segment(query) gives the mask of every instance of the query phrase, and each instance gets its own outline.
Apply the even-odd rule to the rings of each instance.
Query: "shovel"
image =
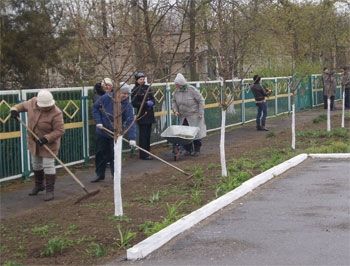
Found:
[[[45,143],[43,146],[59,163],[69,174],[82,188],[86,193],[87,194],[79,198],[75,201],[75,204],[78,203],[84,199],[91,197],[95,195],[101,191],[98,189],[91,192],[88,191],[80,180],[71,172],[69,168],[64,165],[64,164],[55,154]],[[18,116],[17,119],[33,136],[34,136],[36,140],[39,140],[39,138]]]
[[[134,146],[136,147],[142,151],[155,158],[169,166],[184,174],[188,177],[188,179],[192,177],[195,174],[190,174],[179,168],[171,164],[157,156],[146,150],[136,145]],[[111,131],[104,127],[100,128],[105,131],[112,136],[114,136],[114,132]],[[123,140],[129,143],[129,141],[127,139],[123,138]]]

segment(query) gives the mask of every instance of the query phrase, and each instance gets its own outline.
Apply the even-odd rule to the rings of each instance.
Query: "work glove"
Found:
[[[101,129],[103,126],[103,124],[96,124],[96,127]]]
[[[154,104],[154,102],[150,100],[149,100],[146,102],[147,106],[152,107]]]
[[[134,140],[130,140],[129,143],[130,146],[132,147],[136,147],[136,141]]]
[[[11,117],[17,120],[17,117],[19,117],[19,113],[15,110],[11,110]]]
[[[47,143],[48,143],[48,140],[44,137],[41,138],[37,141],[40,146],[42,146]]]

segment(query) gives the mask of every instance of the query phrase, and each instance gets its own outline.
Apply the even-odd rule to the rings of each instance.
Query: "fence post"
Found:
[[[82,110],[83,130],[83,148],[84,160],[84,164],[87,165],[89,161],[89,132],[88,113],[88,91],[85,91],[85,87],[83,91],[82,89],[82,98],[81,96],[82,104]]]
[[[275,99],[275,116],[277,116],[278,112],[278,81],[276,77],[274,80]]]
[[[22,175],[24,180],[29,180],[30,172],[31,174],[30,165],[30,157],[27,144],[27,134],[26,129],[24,126],[20,125],[21,130],[22,142],[22,146],[21,144],[22,150],[22,163],[23,161],[22,168]],[[27,120],[26,118],[28,113],[22,113],[24,112],[20,113],[21,119],[22,119],[25,124]]]
[[[166,86],[165,92],[166,96],[165,98],[166,102],[166,108],[167,112],[166,119],[166,123],[167,127],[168,127],[172,125],[171,114],[171,90],[170,86],[167,81]]]
[[[245,104],[245,91],[243,82],[241,82],[240,87],[241,85],[242,99],[241,109],[242,115],[241,113],[242,117],[242,124],[244,124],[246,120],[245,117],[245,109],[246,111]]]
[[[312,109],[314,105],[313,106],[314,102],[314,92],[313,94],[314,89],[312,83],[313,85],[312,79],[312,75],[308,75],[308,86],[310,90],[311,98],[310,96],[310,101],[311,109]]]

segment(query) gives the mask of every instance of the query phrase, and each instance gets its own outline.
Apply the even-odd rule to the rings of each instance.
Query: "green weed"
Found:
[[[203,195],[203,191],[195,189],[192,189],[191,192],[191,197],[194,201],[196,205],[201,205],[202,202],[201,197],[202,193]]]
[[[213,163],[210,163],[207,168],[207,170],[215,170],[217,166]]]
[[[160,222],[157,222],[147,221],[139,226],[139,229],[147,235],[149,236],[165,228],[182,217],[184,216],[181,214],[179,214],[179,210],[180,206],[185,202],[181,200],[181,202],[171,205],[168,203],[166,203],[167,212],[167,216]]]
[[[49,256],[57,254],[62,254],[65,249],[73,245],[73,241],[65,238],[55,237],[48,241],[48,243],[44,249],[41,253],[41,255],[45,256]]]
[[[137,234],[135,233],[137,232],[131,232],[130,229],[127,229],[126,232],[123,232],[119,223],[117,226],[118,234],[119,232],[119,237],[115,243],[119,248],[129,247],[131,244],[130,245],[131,240],[135,238]]]
[[[102,243],[91,243],[88,245],[90,249],[88,249],[85,251],[89,254],[94,256],[98,258],[100,257],[104,257],[107,253],[108,249],[104,247]]]
[[[153,193],[149,200],[150,203],[158,202],[160,199],[159,193],[161,192],[157,191],[156,193]]]

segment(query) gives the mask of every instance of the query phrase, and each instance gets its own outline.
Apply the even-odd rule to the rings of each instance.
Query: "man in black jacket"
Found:
[[[253,80],[254,84],[251,87],[255,100],[257,108],[256,127],[258,131],[267,131],[269,130],[265,127],[265,123],[267,115],[267,106],[266,102],[265,97],[270,95],[271,91],[272,90],[267,90],[260,85],[260,80],[262,79],[258,75],[254,75]]]

